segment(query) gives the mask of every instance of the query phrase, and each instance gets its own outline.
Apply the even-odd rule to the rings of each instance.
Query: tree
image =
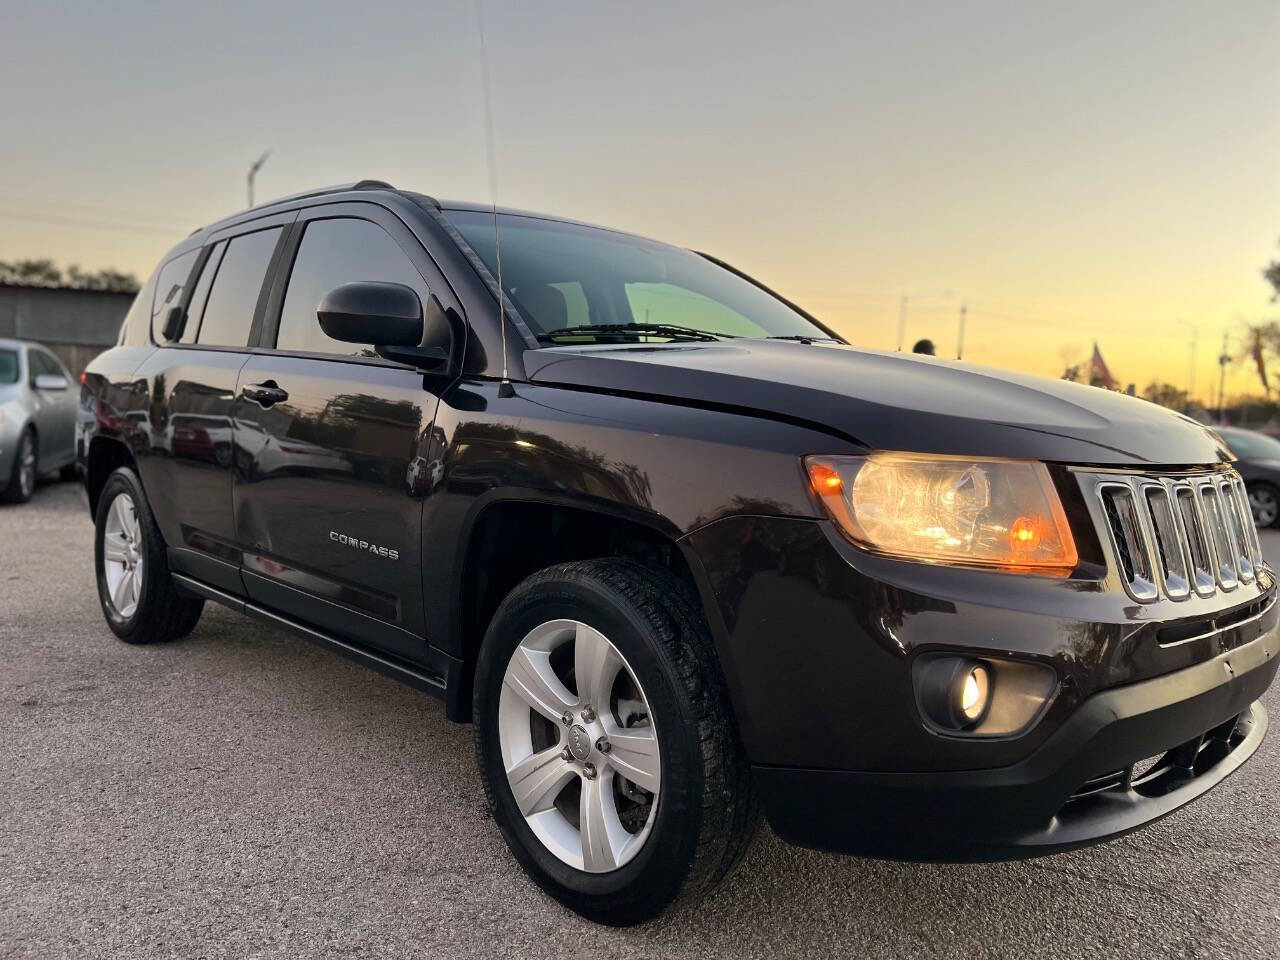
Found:
[[[1184,411],[1190,406],[1187,392],[1168,383],[1153,381],[1145,389],[1142,394],[1147,400],[1173,410]]]
[[[1061,379],[1073,382],[1084,383],[1089,381],[1083,363],[1076,364],[1068,365],[1061,376]]]
[[[84,271],[77,265],[68,266],[65,275],[50,258],[30,258],[16,261],[0,261],[0,282],[23,286],[62,287],[74,289],[135,293],[139,290],[140,284],[134,275],[111,268],[106,268],[96,271]]]
[[[34,286],[57,286],[62,284],[62,274],[51,259],[28,259],[9,262],[0,261],[0,282]]]
[[[95,272],[85,272],[77,265],[72,264],[67,270],[67,285],[79,289],[98,290],[133,293],[137,292],[139,285],[135,276],[110,268],[105,268]]]
[[[1280,300],[1280,261],[1272,260],[1262,271],[1263,276],[1271,286],[1273,291],[1271,299],[1273,303]]]
[[[1079,349],[1073,346],[1064,346],[1059,351],[1060,359],[1064,367],[1064,371],[1060,378],[1064,380],[1075,382],[1088,382],[1087,364],[1082,360]]]

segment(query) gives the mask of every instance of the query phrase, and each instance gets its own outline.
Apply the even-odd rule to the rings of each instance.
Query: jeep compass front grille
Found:
[[[1105,477],[1097,482],[1097,490],[1120,577],[1132,598],[1149,603],[1163,596],[1177,601],[1195,594],[1206,597],[1253,582],[1262,555],[1243,482],[1234,470],[1191,475]]]

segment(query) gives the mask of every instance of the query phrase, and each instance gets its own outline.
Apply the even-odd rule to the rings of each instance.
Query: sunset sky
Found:
[[[958,310],[968,304],[965,359],[1057,376],[1067,361],[1086,360],[1095,338],[1121,382],[1188,384],[1192,324],[1199,332],[1196,393],[1209,400],[1224,330],[1237,354],[1250,324],[1280,318],[1259,269],[1280,250],[1280,5],[1272,0],[1224,3],[730,3],[488,2],[484,10],[493,93],[498,202],[610,225],[715,253],[797,300],[862,346],[893,349],[902,295],[909,295],[907,338],[930,336],[954,356]],[[32,257],[147,273],[164,250],[192,229],[244,206],[246,167],[265,149],[273,151],[258,177],[258,199],[370,176],[443,197],[488,201],[477,11],[474,3],[67,3],[48,10],[10,1],[0,31],[0,259]],[[1251,365],[1231,365],[1226,393],[1260,390]]]

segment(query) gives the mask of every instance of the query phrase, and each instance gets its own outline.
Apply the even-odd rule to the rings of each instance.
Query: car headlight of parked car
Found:
[[[930,456],[903,453],[876,453],[864,457],[810,456],[804,462],[812,487],[831,518],[851,541],[871,552],[920,561],[996,568],[1010,572],[1065,576],[1077,565],[1078,555],[1061,501],[1043,462]]]

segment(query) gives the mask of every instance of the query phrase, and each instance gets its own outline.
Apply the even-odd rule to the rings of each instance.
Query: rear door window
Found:
[[[178,342],[188,344],[196,342],[207,299],[224,251],[227,245],[227,241],[219,241],[208,256],[195,287],[188,307],[186,321]]]
[[[227,245],[207,299],[196,341],[202,345],[242,348],[247,346],[256,307],[270,261],[282,228],[278,227],[231,238]]]
[[[352,218],[314,220],[306,226],[288,283],[281,314],[276,348],[283,351],[376,357],[372,347],[332,340],[320,329],[316,309],[325,295],[340,284],[359,281],[393,282],[412,287],[424,305],[428,296],[426,284],[401,247],[389,234],[373,222]]]
[[[152,336],[156,343],[164,343],[163,330],[169,311],[180,304],[183,291],[199,253],[197,249],[183,254],[171,260],[162,267],[157,279],[152,308]]]

